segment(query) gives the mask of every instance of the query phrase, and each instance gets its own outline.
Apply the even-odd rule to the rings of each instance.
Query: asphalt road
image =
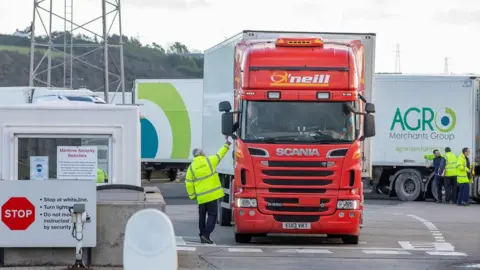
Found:
[[[480,205],[472,205],[468,207],[462,207],[425,202],[414,202],[404,203],[397,201],[366,201],[365,222],[359,245],[344,245],[339,240],[322,237],[297,238],[273,237],[255,239],[251,244],[236,244],[233,238],[232,228],[218,226],[212,236],[216,244],[212,245],[199,244],[197,228],[197,206],[186,198],[183,183],[169,183],[161,184],[153,183],[159,186],[167,202],[167,213],[173,222],[176,235],[180,267],[187,269],[262,269],[273,268],[285,270],[290,269],[409,269],[480,269],[480,214]]]

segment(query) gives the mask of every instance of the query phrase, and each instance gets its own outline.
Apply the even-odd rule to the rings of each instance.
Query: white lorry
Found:
[[[99,168],[107,174],[109,184],[125,184],[141,186],[140,177],[140,134],[139,111],[138,106],[125,106],[103,105],[81,102],[70,102],[68,103],[56,103],[8,105],[0,105],[0,133],[3,139],[0,145],[0,180],[86,179],[95,178]]]
[[[456,155],[461,153],[462,148],[467,147],[471,149],[471,161],[477,164],[480,156],[477,139],[480,134],[479,101],[480,81],[477,77],[444,75],[413,75],[391,74],[376,74],[376,90],[372,100],[376,105],[376,136],[372,139],[373,190],[378,193],[395,196],[404,201],[420,200],[430,196],[437,197],[436,185],[432,184],[432,171],[426,168],[425,155],[432,154],[434,149],[438,149],[443,155],[445,147],[450,147]],[[480,201],[480,188],[478,179],[475,179],[471,189],[471,199]]]
[[[69,89],[57,88],[35,87],[0,87],[0,104],[35,104],[49,102],[58,102],[81,101],[100,104],[105,104],[105,101],[95,95],[93,91],[86,89]]]
[[[134,104],[139,105],[141,114],[141,147],[142,169],[151,175],[153,170],[166,170],[167,175],[172,181],[176,179],[178,171],[186,169],[193,159],[192,150],[202,146],[203,79],[142,79],[135,81],[133,92],[125,92],[125,104]],[[121,92],[110,92],[108,102],[112,104],[123,104],[123,97]],[[105,96],[98,94],[102,97],[106,100]]]

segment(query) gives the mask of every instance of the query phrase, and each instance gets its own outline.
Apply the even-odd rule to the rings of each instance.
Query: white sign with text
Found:
[[[51,180],[44,181],[0,181],[0,204],[1,208],[0,237],[0,247],[75,247],[77,240],[71,236],[75,225],[71,222],[71,209],[74,204],[84,204],[89,220],[84,226],[83,247],[96,247],[96,182],[88,180],[75,180],[71,181]]]
[[[57,179],[62,180],[96,180],[97,176],[98,160],[98,151],[97,146],[57,146]]]

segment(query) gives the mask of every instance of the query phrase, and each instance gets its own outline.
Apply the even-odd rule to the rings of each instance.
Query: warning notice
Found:
[[[57,179],[64,180],[96,180],[97,175],[98,159],[98,150],[96,146],[57,146]]]
[[[39,207],[41,212],[39,216],[43,216],[43,222],[44,230],[65,230],[70,231],[73,229],[71,221],[71,214],[70,209],[74,203],[88,203],[88,198],[80,197],[66,197],[62,196],[56,198],[54,197],[50,198],[48,197],[40,198],[41,205]],[[90,219],[87,223],[91,223]]]
[[[96,181],[84,180],[63,181],[53,180],[46,180],[44,181],[0,181],[0,201],[1,211],[0,234],[0,247],[75,247],[76,241],[72,236],[74,225],[71,220],[71,210],[74,204],[84,204],[89,219],[85,224],[83,243],[85,247],[96,247]]]

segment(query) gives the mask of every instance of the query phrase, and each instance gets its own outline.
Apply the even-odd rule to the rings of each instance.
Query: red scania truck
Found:
[[[370,177],[369,138],[375,136],[374,104],[366,101],[371,99],[373,90],[375,34],[244,31],[206,51],[204,61],[204,86],[203,147],[210,154],[215,153],[224,141],[223,135],[232,136],[235,140],[231,153],[227,154],[217,169],[226,195],[219,203],[219,224],[234,226],[235,240],[239,243],[248,243],[253,237],[271,234],[326,234],[333,237],[341,237],[345,244],[358,244],[363,210],[362,177]]]

